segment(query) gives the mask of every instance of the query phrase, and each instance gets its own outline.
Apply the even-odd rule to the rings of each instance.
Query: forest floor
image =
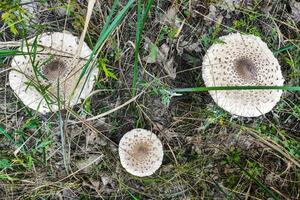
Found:
[[[300,93],[296,91],[284,91],[281,100],[272,111],[260,117],[252,118],[234,116],[219,107],[207,92],[196,92],[179,95],[169,92],[175,88],[188,88],[204,86],[201,71],[202,59],[209,47],[221,36],[236,32],[258,35],[274,53],[281,66],[286,86],[300,86],[300,2],[296,0],[202,0],[154,0],[144,25],[141,37],[137,60],[135,65],[135,48],[138,43],[137,31],[140,27],[138,23],[138,3],[143,10],[150,1],[134,1],[118,25],[106,39],[98,56],[99,76],[94,88],[94,93],[89,99],[70,110],[42,115],[24,106],[9,85],[8,77],[12,56],[3,52],[17,47],[0,47],[0,199],[187,199],[300,199]],[[42,32],[68,31],[77,36],[83,32],[88,5],[88,1],[82,0],[61,1],[57,0],[51,1],[42,0],[36,1],[0,0],[0,42],[19,41],[33,37]],[[151,176],[142,178],[131,175],[121,166],[118,154],[118,144],[122,135],[134,128],[144,128],[152,131],[161,139],[164,149],[163,163],[159,170]],[[92,50],[95,46],[113,5],[113,0],[97,0],[93,8],[85,40]],[[113,16],[118,16],[121,11],[130,1],[121,0],[117,5]],[[138,74],[134,72],[134,65],[138,66]],[[136,85],[132,82],[137,77]],[[135,95],[132,88],[136,89]],[[98,118],[94,120],[85,119]]]

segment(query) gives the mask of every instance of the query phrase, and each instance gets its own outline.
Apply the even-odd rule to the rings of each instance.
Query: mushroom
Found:
[[[266,43],[261,40],[260,38],[253,35],[243,35],[239,33],[234,33],[219,38],[220,42],[212,45],[208,50],[203,59],[202,77],[206,86],[282,86],[284,82],[284,79],[281,72],[281,68],[277,60],[269,49]],[[269,112],[279,101],[282,94],[282,90],[224,90],[220,91],[209,91],[209,92],[213,99],[220,107],[234,115],[249,117],[256,117]]]
[[[66,105],[71,107],[77,104],[79,99],[83,99],[88,96],[92,89],[98,72],[98,68],[93,68],[90,74],[86,73],[78,84],[79,78],[81,74],[87,58],[92,52],[88,46],[84,43],[77,58],[76,57],[79,45],[79,41],[78,37],[74,36],[70,33],[53,32],[55,33],[44,33],[35,38],[28,41],[29,47],[21,47],[19,51],[28,52],[28,54],[14,56],[11,63],[12,69],[9,75],[9,82],[10,86],[25,105],[43,114],[61,109],[61,105]],[[32,51],[35,39],[37,42],[37,48],[36,52]]]
[[[161,142],[156,135],[149,131],[144,129],[137,128],[130,131],[125,134],[121,139],[119,145],[119,153],[121,164],[125,169],[128,172],[133,175],[141,177],[150,176],[161,166],[163,158],[163,147]]]

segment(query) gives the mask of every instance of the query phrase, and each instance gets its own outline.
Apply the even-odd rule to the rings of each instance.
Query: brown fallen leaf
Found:
[[[146,46],[148,46],[150,51],[149,55],[145,57],[144,58],[143,60],[147,63],[156,63],[161,66],[168,75],[170,78],[175,79],[176,77],[176,69],[174,66],[174,57],[168,58],[169,56],[170,48],[166,43],[162,44],[159,48],[149,40],[150,44]]]
[[[293,1],[292,0],[290,4],[291,6],[292,18],[294,19],[296,23],[300,22],[300,2],[297,2],[294,0]]]
[[[179,19],[177,17],[178,9],[175,7],[170,7],[162,17],[161,19],[161,23],[165,25],[169,25],[170,26],[179,28],[181,24]]]

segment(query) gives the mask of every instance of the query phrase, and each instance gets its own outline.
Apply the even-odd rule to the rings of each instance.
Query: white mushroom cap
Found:
[[[137,128],[139,129],[134,129],[128,132],[124,135],[120,141],[119,146],[119,152],[120,160],[122,165],[126,170],[128,172],[136,176],[142,177],[151,175],[161,166],[163,158],[163,147],[161,142],[155,134],[147,130]]]
[[[253,35],[244,35],[237,33],[231,34],[218,38],[223,42],[211,45],[203,59],[202,76],[207,87],[212,86],[282,86],[284,82],[284,79],[281,72],[281,68],[277,60],[269,49],[266,43],[261,40],[260,38]],[[256,117],[271,111],[280,99],[283,90],[226,90],[224,91],[210,91],[209,93],[217,104],[225,110],[232,114],[247,117]]]
[[[79,39],[70,33],[53,32],[55,33],[45,33],[38,36],[37,41],[38,46],[35,60],[33,65],[32,60],[29,55],[18,55],[14,57],[11,64],[12,70],[9,75],[9,82],[11,87],[19,98],[22,100],[25,105],[44,114],[45,113],[59,110],[57,102],[59,97],[62,106],[66,105],[73,106],[77,104],[79,99],[83,99],[88,96],[91,91],[98,72],[97,68],[92,69],[90,76],[84,75],[76,89],[75,87],[78,81],[83,68],[87,61],[88,57],[92,52],[86,44],[84,43],[78,59],[74,61],[74,55],[75,55],[79,45]],[[36,66],[41,75],[36,76],[33,69],[34,64]],[[40,92],[40,89],[47,87],[46,94]],[[26,52],[28,51],[26,47],[20,48],[21,51]],[[34,39],[29,40],[29,44],[33,44]],[[50,97],[50,100],[44,97],[46,96]],[[85,80],[87,80],[86,84],[84,86]]]

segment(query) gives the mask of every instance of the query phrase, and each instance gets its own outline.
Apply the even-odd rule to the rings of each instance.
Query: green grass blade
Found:
[[[28,87],[31,86],[35,87],[36,90],[41,94],[47,105],[50,108],[49,104],[50,106],[51,99],[48,93],[48,87],[50,86],[45,86],[41,83],[40,78],[44,77],[43,76],[41,73],[39,68],[40,64],[41,63],[36,62],[36,58],[38,51],[38,35],[36,35],[34,39],[32,44],[29,44],[29,41],[26,39],[25,38],[24,43],[26,44],[22,44],[22,48],[21,49],[25,48],[27,52],[21,52],[25,54],[22,55],[29,55],[30,63],[32,64],[32,68],[34,73],[35,79],[30,80],[29,84],[28,82]],[[23,33],[23,37],[26,38],[25,36],[25,33]],[[50,56],[50,58],[48,59],[50,59],[54,56]],[[24,45],[26,46],[24,47],[23,45]]]
[[[33,53],[28,53],[17,50],[11,50],[3,49],[5,50],[0,50],[0,58],[3,57],[11,56],[22,55],[29,55]]]
[[[134,55],[134,62],[133,75],[132,92],[134,97],[136,94],[137,87],[138,69],[138,58],[141,40],[142,33],[144,28],[144,25],[147,19],[148,14],[150,11],[151,7],[153,3],[153,0],[149,0],[143,12],[142,11],[142,4],[141,0],[138,0],[138,13],[137,17],[138,19],[137,24],[136,41]]]
[[[144,9],[143,22],[142,21],[143,25],[142,23],[143,27],[147,19],[148,15],[148,14],[150,11],[152,4],[153,6],[154,0],[148,0],[145,10]]]
[[[119,0],[115,0],[113,4],[110,12],[106,20],[106,23],[105,23],[101,32],[99,36],[100,36],[107,30],[109,25],[111,22],[113,15],[115,12],[117,5],[119,4]]]
[[[290,45],[286,46],[278,50],[273,52],[274,55],[277,55],[285,51],[292,49],[296,47],[295,45]]]
[[[87,82],[88,78],[92,72],[93,66],[88,69],[88,68],[94,57],[99,49],[103,45],[105,41],[117,27],[122,21],[125,16],[131,7],[133,3],[133,0],[130,0],[120,12],[118,12],[113,21],[109,24],[110,20],[111,21],[109,17],[108,23],[107,21],[104,26],[106,29],[107,30],[103,29],[94,48],[93,49],[92,53],[89,58],[87,62],[83,68],[80,76],[75,87],[75,89],[78,87],[79,84],[85,74],[88,73],[87,78],[86,78],[82,88],[81,89],[79,96],[82,93],[84,86]],[[112,8],[110,15],[112,16],[112,15],[114,11]],[[117,0],[115,0],[114,6],[115,5],[118,0]],[[75,90],[73,92],[74,93]]]
[[[0,56],[8,56],[15,55],[20,51],[15,50],[11,50],[3,49],[5,50],[0,50]]]
[[[2,134],[8,139],[15,144],[15,140],[3,129],[0,125],[0,134]]]
[[[182,93],[199,92],[205,92],[215,90],[215,91],[218,90],[281,90],[296,91],[300,91],[300,86],[225,86],[217,86],[213,87],[203,87],[185,88],[176,88],[171,90],[171,92],[176,93]]]
[[[133,96],[136,94],[137,85],[138,71],[138,55],[140,46],[140,42],[142,29],[142,22],[141,15],[142,5],[141,0],[138,0],[138,4],[137,19],[137,24],[136,41],[134,53],[134,61],[133,76],[133,80],[132,84],[133,92],[132,90]]]
[[[113,21],[112,21],[110,25],[109,22],[106,22],[104,26],[105,29],[103,29],[93,50],[93,54],[89,57],[92,58],[98,50],[103,44],[104,42],[108,37],[117,27],[121,22],[122,20],[125,16],[131,7],[134,1],[130,0],[125,6],[115,17]],[[114,12],[113,10],[110,12]],[[91,60],[93,59],[88,59]],[[115,0],[117,1],[119,0]]]

